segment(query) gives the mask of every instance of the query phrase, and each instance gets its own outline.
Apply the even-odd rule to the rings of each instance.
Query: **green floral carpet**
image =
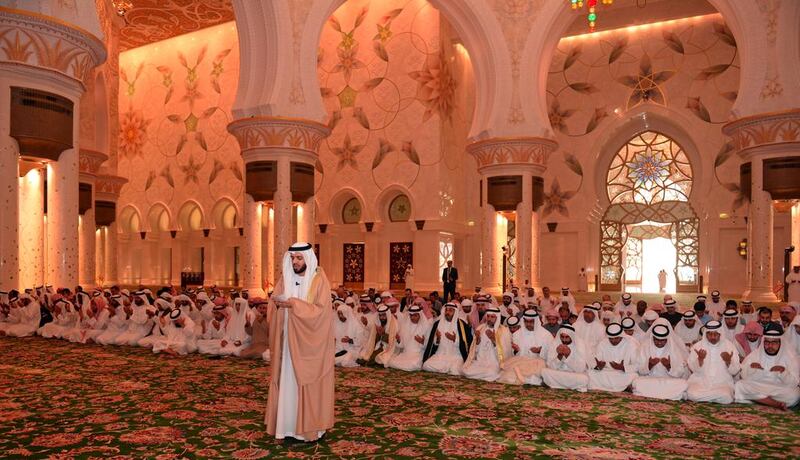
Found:
[[[336,425],[319,444],[282,443],[269,438],[262,429],[268,367],[261,362],[232,359],[213,360],[199,355],[172,358],[136,348],[88,346],[38,338],[16,339],[0,338],[0,458],[240,458],[522,458],[545,457],[570,458],[758,458],[771,457],[798,458],[800,454],[800,420],[797,411],[784,413],[755,406],[657,402],[628,395],[586,394],[533,387],[513,387],[429,374],[371,369],[337,370]]]

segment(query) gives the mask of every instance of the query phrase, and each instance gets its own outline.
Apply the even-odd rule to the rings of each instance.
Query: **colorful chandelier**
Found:
[[[124,17],[131,8],[133,8],[133,2],[130,0],[112,0],[112,3],[116,11],[116,14],[121,17]]]
[[[597,16],[596,11],[596,7],[598,2],[597,0],[585,0],[588,8],[587,20],[588,20],[590,32],[594,32]],[[576,10],[583,7],[585,1],[581,0],[569,0],[571,4],[572,9]],[[609,5],[613,3],[613,0],[601,0],[601,3],[605,5]]]

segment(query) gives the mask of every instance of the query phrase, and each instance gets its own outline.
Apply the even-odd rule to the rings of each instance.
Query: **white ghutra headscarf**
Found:
[[[302,300],[307,300],[313,276],[317,269],[318,263],[315,253],[311,244],[303,242],[297,242],[291,246],[284,256],[283,261],[283,272],[284,294],[287,298],[294,296]],[[295,275],[292,264],[291,255],[294,253],[299,253],[303,255],[307,268],[304,276]]]

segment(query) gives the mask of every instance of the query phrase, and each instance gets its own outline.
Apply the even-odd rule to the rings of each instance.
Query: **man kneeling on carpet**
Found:
[[[800,379],[798,372],[798,358],[789,347],[783,344],[783,331],[781,326],[777,325],[767,329],[764,333],[761,345],[753,352],[749,354],[742,364],[741,379],[735,385],[735,401],[742,403],[757,403],[785,410],[796,405],[800,402],[800,390],[798,386]]]

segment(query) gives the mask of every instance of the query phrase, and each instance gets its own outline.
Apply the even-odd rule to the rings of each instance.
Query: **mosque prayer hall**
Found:
[[[577,459],[800,458],[800,49],[800,0],[1,0],[0,5],[0,457],[86,459],[190,458],[409,459]]]

